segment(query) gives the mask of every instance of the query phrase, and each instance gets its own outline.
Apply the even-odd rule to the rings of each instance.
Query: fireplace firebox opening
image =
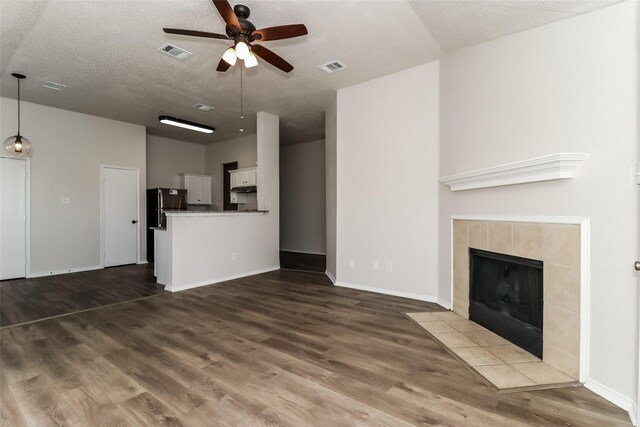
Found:
[[[543,347],[543,261],[469,248],[470,272],[469,318],[527,351],[542,359]]]

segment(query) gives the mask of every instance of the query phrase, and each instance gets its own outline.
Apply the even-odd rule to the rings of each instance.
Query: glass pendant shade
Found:
[[[16,158],[24,158],[30,155],[32,146],[29,140],[19,135],[14,135],[4,140],[3,146],[3,151],[10,156]]]
[[[245,67],[247,68],[251,68],[257,66],[258,64],[257,58],[253,52],[249,52],[248,58],[244,60]]]
[[[237,58],[235,50],[232,46],[225,51],[225,52],[222,57],[223,60],[232,66],[236,64]]]

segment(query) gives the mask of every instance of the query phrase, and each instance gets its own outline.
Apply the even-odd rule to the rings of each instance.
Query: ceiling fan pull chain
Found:
[[[240,108],[241,112],[240,117],[242,119],[244,118],[243,113],[243,69],[241,65],[240,68]]]

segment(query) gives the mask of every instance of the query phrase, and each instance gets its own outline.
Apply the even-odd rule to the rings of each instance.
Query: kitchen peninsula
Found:
[[[154,266],[157,282],[164,285],[166,290],[177,291],[274,270],[279,269],[278,244],[278,230],[271,227],[273,213],[264,211],[242,212],[230,212],[175,211],[167,213],[167,229],[155,229],[155,247],[156,259]]]
[[[256,117],[257,131],[257,211],[182,211],[166,212],[166,228],[154,230],[155,254],[154,270],[157,282],[164,285],[166,290],[174,292],[279,269],[279,117],[260,111]]]

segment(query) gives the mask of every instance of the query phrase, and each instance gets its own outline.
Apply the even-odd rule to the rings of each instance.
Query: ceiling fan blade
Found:
[[[229,40],[229,37],[225,35],[214,33],[199,31],[168,28],[163,28],[164,33],[183,35],[208,38]]]
[[[290,72],[294,67],[282,58],[270,50],[260,45],[251,45],[251,50],[258,56],[264,60],[285,72]]]
[[[221,58],[220,61],[218,65],[216,70],[220,72],[225,72],[232,66]]]
[[[271,27],[257,30],[252,33],[252,35],[255,39],[263,42],[268,41],[286,39],[301,36],[308,34],[307,28],[302,24],[294,24],[290,25],[287,25]]]
[[[214,5],[220,14],[227,25],[228,26],[234,28],[234,32],[240,32],[242,29],[237,17],[234,12],[228,1],[224,0],[213,0]]]

